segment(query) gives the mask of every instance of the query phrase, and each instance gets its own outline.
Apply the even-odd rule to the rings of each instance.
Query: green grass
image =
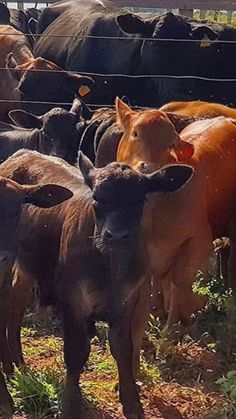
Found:
[[[223,280],[211,272],[207,283],[200,272],[194,286],[195,292],[209,296],[207,308],[193,321],[194,331],[190,330],[180,337],[178,329],[171,338],[162,329],[160,320],[151,315],[141,357],[141,364],[139,381],[142,385],[142,395],[148,408],[147,417],[151,417],[156,402],[161,396],[158,389],[167,386],[167,391],[162,394],[168,398],[178,404],[178,399],[187,405],[195,402],[194,395],[197,388],[200,392],[200,396],[208,407],[206,411],[194,419],[221,419],[236,418],[236,374],[227,372],[236,370],[236,306],[235,301],[230,292],[226,289]],[[61,332],[61,327],[57,320],[50,323],[41,322],[34,316],[29,315],[26,319],[22,330],[24,354],[29,368],[26,373],[18,371],[8,384],[10,390],[15,402],[17,415],[27,415],[27,419],[53,419],[54,415],[60,410],[60,402],[65,372],[64,368]],[[111,410],[115,414],[114,418],[120,418],[117,388],[118,377],[116,364],[111,355],[107,339],[107,326],[99,322],[99,337],[93,339],[91,354],[81,378],[81,388],[86,401],[102,411]],[[226,408],[221,408],[221,398],[215,408],[211,401],[208,406],[207,401],[209,389],[203,387],[208,384],[201,380],[201,375],[207,367],[199,366],[193,355],[188,353],[188,348],[192,345],[216,356],[220,355],[225,363],[224,372],[220,370],[215,380],[210,383],[216,393],[220,393],[228,405],[228,414],[222,413]]]
[[[54,414],[58,412],[60,408],[59,401],[60,400],[63,386],[60,371],[41,371],[43,372],[30,371],[23,373],[16,369],[14,376],[10,381],[10,387],[17,412],[15,413],[26,414],[30,417],[36,419],[42,419],[51,418]]]

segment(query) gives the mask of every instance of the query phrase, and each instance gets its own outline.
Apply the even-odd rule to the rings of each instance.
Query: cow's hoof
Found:
[[[144,413],[132,413],[134,414],[130,414],[125,416],[126,418],[127,419],[145,419],[145,417]]]
[[[133,407],[132,411],[124,411],[124,415],[126,419],[145,419],[145,417],[143,409],[140,403],[139,403],[135,406],[136,408],[134,409]]]

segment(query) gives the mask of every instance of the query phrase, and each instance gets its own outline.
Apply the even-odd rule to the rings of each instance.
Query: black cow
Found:
[[[17,153],[1,165],[0,173],[19,180],[23,178],[30,183],[50,181],[66,186],[73,191],[74,195],[68,203],[50,210],[27,210],[21,220],[21,225],[19,233],[17,261],[18,281],[24,278],[24,273],[38,281],[41,301],[58,305],[62,313],[64,328],[64,353],[67,370],[63,399],[62,414],[63,419],[76,419],[84,417],[81,411],[81,396],[79,386],[80,373],[90,354],[90,333],[96,320],[108,321],[110,327],[109,336],[112,353],[118,364],[120,397],[126,418],[144,418],[135,381],[135,368],[138,364],[140,346],[149,311],[149,283],[150,275],[141,226],[141,221],[146,195],[155,191],[170,192],[180,188],[191,177],[193,169],[188,166],[170,166],[161,171],[148,175],[139,174],[123,164],[113,163],[102,169],[95,169],[91,162],[80,153],[79,166],[83,175],[76,169],[56,159],[28,151]]]
[[[236,84],[221,82],[219,83],[188,78],[172,79],[167,76],[192,76],[228,78],[234,78],[236,71],[236,62],[234,58],[234,45],[217,43],[218,40],[236,40],[236,30],[228,26],[204,21],[199,21],[182,16],[169,13],[162,15],[152,14],[146,15],[135,15],[121,10],[114,4],[106,0],[99,1],[91,0],[81,0],[77,2],[57,3],[45,9],[39,18],[38,31],[50,37],[41,37],[35,45],[35,54],[54,61],[64,69],[90,73],[141,75],[167,75],[163,78],[138,78],[134,79],[114,76],[96,77],[97,87],[87,99],[90,103],[109,104],[113,103],[115,96],[127,95],[133,105],[150,106],[158,106],[169,101],[178,100],[192,100],[197,99],[236,104],[234,92]],[[124,39],[94,39],[93,37],[121,37]],[[169,38],[182,39],[182,42],[161,41]],[[65,38],[57,38],[54,36],[66,34]]]
[[[4,3],[0,2],[0,25],[9,25],[13,27],[23,33],[26,34],[30,44],[33,48],[33,36],[36,32],[37,22],[41,12],[40,10],[33,8],[28,9],[24,10],[18,9],[9,9]]]
[[[14,110],[9,112],[10,117],[18,126],[13,125],[0,122],[0,162],[5,160],[16,151],[23,148],[26,149],[36,150],[44,154],[53,155],[64,159],[71,163],[75,163],[78,154],[79,140],[77,132],[77,123],[80,117],[81,111],[81,105],[79,100],[75,99],[70,111],[60,108],[55,108],[43,115],[39,117],[22,110]]]
[[[3,374],[2,374],[0,370],[0,418],[8,419],[12,419],[13,411],[13,401],[7,389]]]

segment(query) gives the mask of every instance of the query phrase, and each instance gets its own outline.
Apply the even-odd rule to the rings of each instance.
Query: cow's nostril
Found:
[[[113,239],[113,235],[110,230],[106,230],[105,233],[105,237],[110,240]]]
[[[9,257],[9,253],[7,252],[0,252],[0,262],[1,264],[6,262],[7,261]]]
[[[129,238],[129,233],[127,232],[128,233],[124,233],[121,238],[124,240],[128,240]]]

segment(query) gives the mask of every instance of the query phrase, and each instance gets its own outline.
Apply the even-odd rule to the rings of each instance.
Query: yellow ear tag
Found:
[[[209,36],[205,35],[204,36],[201,41],[200,46],[201,47],[206,48],[204,47],[209,47],[211,44],[211,40],[207,37]]]
[[[84,85],[80,87],[78,93],[79,91],[79,95],[82,97],[88,94],[91,90],[88,86]]]

